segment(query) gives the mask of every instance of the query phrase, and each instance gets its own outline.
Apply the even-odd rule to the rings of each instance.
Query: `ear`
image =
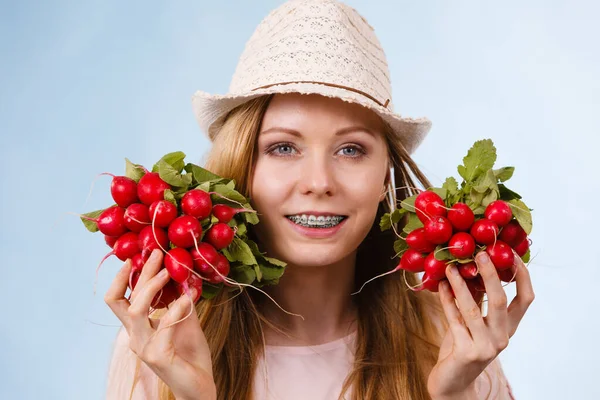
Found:
[[[388,167],[385,179],[384,178],[384,183],[382,192],[379,202],[381,202],[385,200],[387,196],[388,190],[389,189],[388,187],[391,181],[391,169]]]

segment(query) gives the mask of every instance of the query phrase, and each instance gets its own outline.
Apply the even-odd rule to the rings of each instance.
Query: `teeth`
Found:
[[[339,224],[344,218],[343,216],[318,216],[302,214],[302,215],[287,216],[290,220],[297,224],[310,227],[324,227],[326,228],[335,226]]]

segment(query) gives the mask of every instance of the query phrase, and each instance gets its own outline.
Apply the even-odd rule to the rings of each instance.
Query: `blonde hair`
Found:
[[[429,399],[426,379],[437,360],[442,328],[446,324],[437,295],[425,291],[417,293],[407,289],[403,274],[395,273],[373,281],[356,296],[359,316],[354,366],[344,384],[340,399],[351,387],[353,400],[368,399],[395,400],[400,398],[418,400]],[[196,308],[210,348],[218,399],[224,400],[235,399],[252,400],[252,383],[258,360],[263,354],[264,344],[262,326],[269,323],[259,311],[255,294],[245,291],[231,300],[232,293],[223,292],[213,299],[201,301]],[[272,95],[251,100],[231,111],[215,139],[205,166],[214,173],[235,180],[240,192],[247,196],[256,158],[256,141],[261,122]],[[355,283],[357,288],[369,278],[394,268],[398,261],[394,258],[393,243],[396,237],[392,231],[380,232],[379,223],[380,216],[389,210],[390,204],[380,203],[375,223],[357,252]],[[390,185],[390,190],[400,199],[411,196],[416,179],[423,187],[430,187],[429,183],[388,127],[385,133],[394,180],[401,188],[397,190]],[[174,396],[166,385],[159,380],[160,400],[173,400]],[[406,274],[408,285],[415,286],[420,282],[415,274]]]

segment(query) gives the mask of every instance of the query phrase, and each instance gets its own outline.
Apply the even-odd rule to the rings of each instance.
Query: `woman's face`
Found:
[[[261,220],[255,232],[269,255],[299,266],[315,266],[332,264],[350,255],[367,235],[375,219],[378,203],[385,198],[385,181],[389,169],[387,147],[382,132],[382,124],[378,116],[366,108],[337,99],[316,95],[282,94],[273,98],[265,114],[260,128],[257,145],[258,155],[251,186],[251,198]]]

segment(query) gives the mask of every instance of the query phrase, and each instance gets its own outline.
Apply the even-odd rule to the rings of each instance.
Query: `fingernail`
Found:
[[[450,265],[450,273],[454,276],[458,276],[460,275],[456,266],[452,265],[451,267]]]
[[[478,255],[478,257],[480,262],[485,263],[489,262],[490,260],[488,255],[487,252],[483,251]]]
[[[159,251],[160,250],[157,249],[153,250],[149,259],[149,261],[156,261],[159,255]]]
[[[164,278],[168,276],[169,274],[167,269],[165,268],[163,268],[159,273],[160,278]]]

